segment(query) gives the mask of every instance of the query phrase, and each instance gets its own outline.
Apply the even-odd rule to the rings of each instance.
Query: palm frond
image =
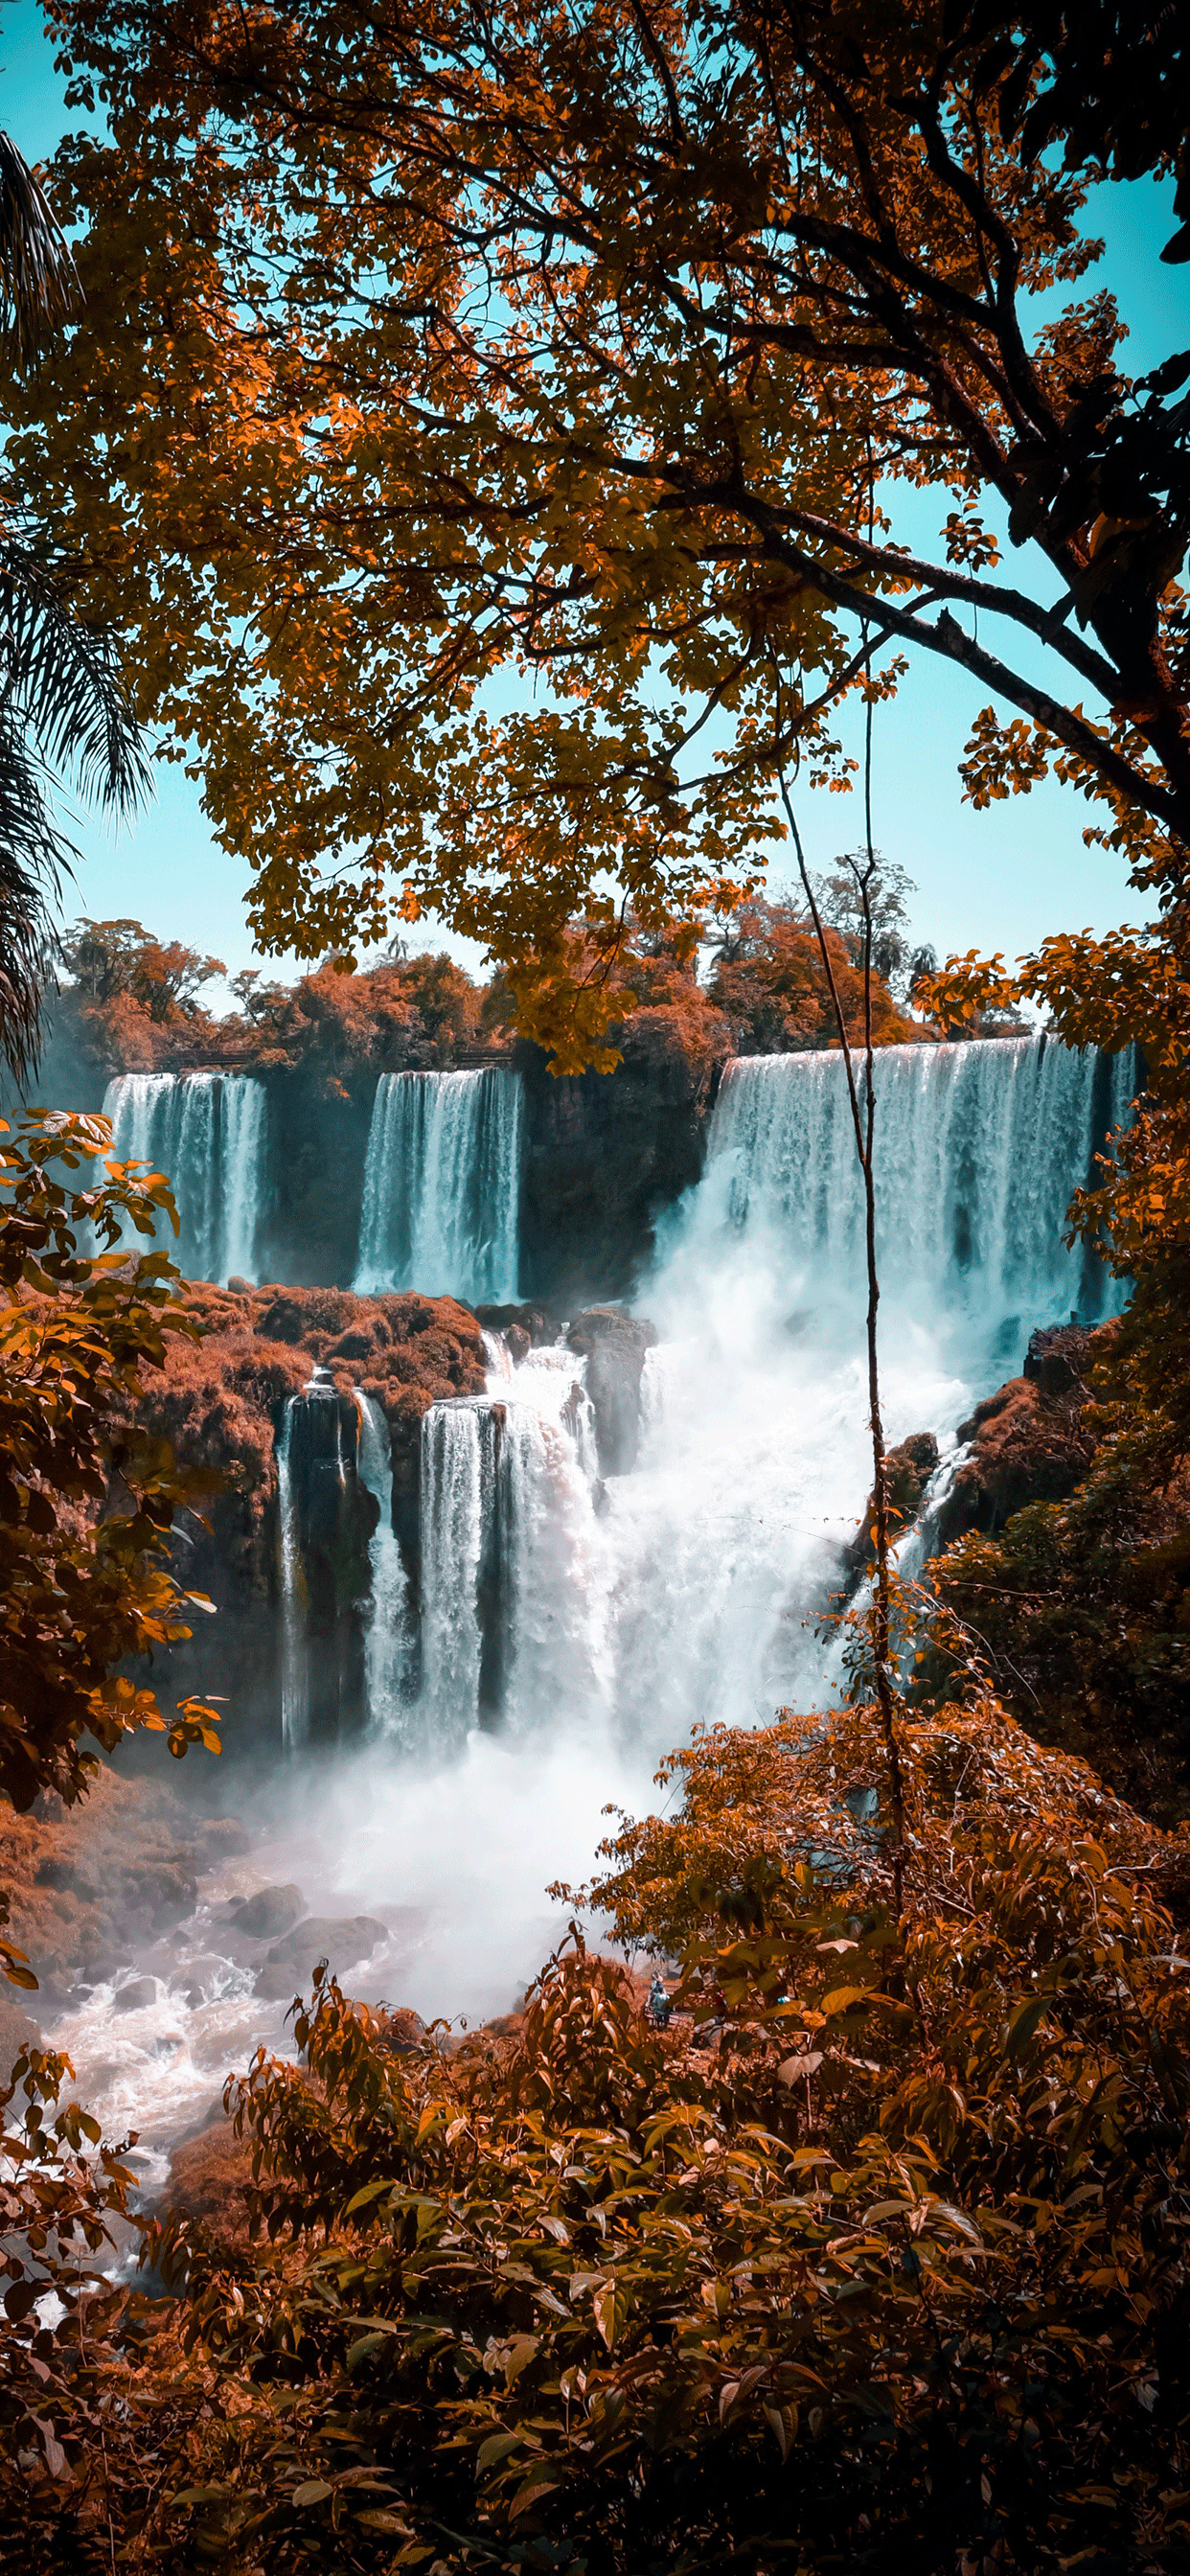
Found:
[[[18,366],[33,365],[44,332],[72,309],[79,288],[73,256],[39,182],[6,132],[0,131],[0,332]]]
[[[139,727],[127,703],[109,636],[72,614],[52,575],[22,543],[0,532],[0,704],[32,732],[45,762],[75,777],[84,796],[125,817],[132,815],[149,796],[151,775]]]
[[[35,1071],[40,1048],[42,998],[59,950],[50,910],[60,896],[62,876],[72,874],[71,861],[76,854],[56,824],[49,779],[10,717],[0,713],[0,1053],[20,1089]]]

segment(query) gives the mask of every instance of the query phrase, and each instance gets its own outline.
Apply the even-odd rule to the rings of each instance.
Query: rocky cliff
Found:
[[[227,1696],[227,1748],[276,1734],[280,1707],[281,1577],[277,1450],[288,1403],[321,1370],[327,1397],[301,1409],[291,1465],[297,1492],[305,1626],[315,1655],[315,1705],[359,1711],[359,1621],[351,1613],[367,1586],[367,1542],[377,1514],[355,1471],[356,1387],[382,1409],[391,1443],[393,1523],[413,1571],[417,1570],[420,1425],[433,1401],[482,1391],[485,1381],[482,1335],[475,1318],[452,1300],[404,1296],[361,1298],[334,1288],[227,1290],[195,1284],[189,1299],[207,1332],[199,1345],[171,1343],[167,1365],[140,1414],[187,1461],[217,1468],[226,1481],[203,1525],[195,1521],[179,1534],[189,1586],[209,1594],[221,1615],[197,1620],[194,1638],[170,1659],[171,1687]],[[338,1459],[349,1466],[340,1485]]]

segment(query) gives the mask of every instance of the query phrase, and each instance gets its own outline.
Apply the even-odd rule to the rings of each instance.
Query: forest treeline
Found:
[[[58,1090],[69,1066],[100,1090],[113,1071],[167,1070],[218,1064],[245,1071],[292,1067],[315,1049],[332,1060],[361,1059],[384,1072],[400,1062],[439,1068],[506,1053],[517,1037],[516,995],[498,972],[482,984],[444,952],[409,954],[399,938],[383,961],[359,970],[332,956],[296,983],[280,983],[254,967],[230,979],[236,1010],[217,1014],[204,996],[226,972],[222,961],[177,941],[164,942],[133,919],[78,922],[62,937],[58,994],[48,1005],[49,1060]],[[668,1012],[679,1045],[684,1033],[718,1036],[725,1051],[747,1055],[839,1046],[838,1032],[816,934],[804,902],[756,897],[719,924],[703,919],[649,933],[629,920],[614,957],[590,956],[604,982],[607,1021],[598,1035],[612,1062],[639,1012]],[[913,1014],[915,986],[937,966],[935,951],[911,945],[904,910],[910,887],[900,870],[886,869],[877,887],[878,921],[872,983],[874,1037],[881,1045],[937,1038],[936,1024]],[[854,1042],[863,1032],[863,931],[855,916],[850,878],[823,879],[830,953]],[[1002,1033],[1027,1026],[1017,1014],[992,1011],[978,1017],[977,1034]],[[580,924],[569,935],[576,952],[587,944]]]

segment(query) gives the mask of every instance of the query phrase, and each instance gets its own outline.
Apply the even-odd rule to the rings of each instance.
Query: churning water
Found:
[[[714,1113],[705,1175],[671,1219],[639,1302],[662,1331],[644,1366],[641,1445],[634,1472],[600,1481],[583,1363],[561,1343],[515,1366],[494,1344],[488,1397],[433,1406],[422,1427],[422,1686],[415,1719],[403,1710],[393,1737],[447,1755],[479,1725],[530,1745],[562,1729],[604,1732],[627,1759],[651,1759],[700,1723],[756,1721],[784,1702],[821,1705],[832,1671],[813,1626],[863,1506],[871,1472],[863,1320],[866,1301],[863,1205],[842,1059],[821,1053],[744,1061],[728,1069]],[[1111,1292],[1103,1270],[1063,1243],[1064,1212],[1107,1128],[1127,1114],[1132,1065],[1028,1040],[881,1050],[875,1075],[882,1388],[888,1439],[932,1429],[945,1457],[973,1400],[1020,1367],[1033,1325],[1103,1312]]]

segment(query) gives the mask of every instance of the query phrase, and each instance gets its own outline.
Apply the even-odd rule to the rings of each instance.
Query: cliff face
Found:
[[[377,1513],[355,1469],[356,1387],[383,1411],[391,1442],[394,1526],[415,1574],[421,1419],[433,1401],[483,1391],[485,1372],[481,1328],[454,1300],[404,1296],[360,1298],[334,1287],[233,1292],[195,1284],[190,1302],[208,1330],[200,1345],[171,1343],[167,1367],[140,1407],[141,1417],[187,1461],[219,1469],[226,1481],[203,1526],[196,1521],[179,1533],[189,1587],[209,1594],[221,1615],[196,1617],[195,1634],[169,1660],[169,1688],[228,1698],[227,1749],[276,1732],[280,1708],[281,1578],[277,1447],[289,1401],[322,1369],[348,1474],[343,1483],[320,1476],[323,1447],[305,1421],[294,1439],[304,1616],[314,1652],[316,1709],[340,1708],[347,1723],[359,1696],[359,1637],[351,1612],[366,1588],[367,1544]],[[347,1494],[327,1522],[323,1483]]]
[[[639,1008],[617,1034],[623,1061],[614,1073],[555,1078],[538,1049],[519,1048],[516,1057],[525,1085],[526,1164],[522,1206],[522,1296],[545,1298],[557,1307],[629,1295],[652,1252],[657,1218],[701,1177],[709,1116],[731,1045],[728,1023],[696,991],[687,999]]]

